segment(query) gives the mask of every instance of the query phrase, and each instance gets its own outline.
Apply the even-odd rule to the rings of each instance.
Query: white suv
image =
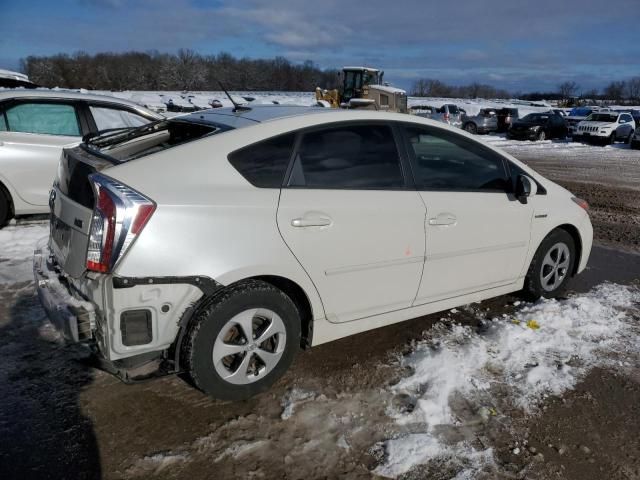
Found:
[[[82,146],[64,151],[54,189],[49,247],[36,252],[33,266],[41,301],[52,319],[71,340],[87,343],[102,357],[103,367],[128,381],[147,376],[187,371],[197,387],[214,396],[230,399],[245,398],[267,388],[288,368],[296,350],[430,313],[524,289],[532,297],[558,295],[570,277],[585,269],[593,239],[586,203],[503,152],[486,145],[458,129],[415,116],[368,111],[343,111],[298,107],[266,106],[201,112],[135,130],[90,138]]]
[[[633,136],[636,126],[632,115],[628,113],[604,110],[600,110],[591,114],[577,125],[573,134],[573,141],[588,140],[596,140],[603,141],[610,144],[620,140],[629,143]]]
[[[56,90],[41,90],[7,89],[0,92],[0,229],[12,216],[49,212],[49,194],[63,146],[77,145],[84,135],[103,130],[136,127],[164,118],[132,102],[112,97]]]

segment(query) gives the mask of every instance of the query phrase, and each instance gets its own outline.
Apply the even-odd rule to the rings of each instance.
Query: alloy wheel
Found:
[[[544,258],[540,272],[540,280],[542,287],[545,291],[550,292],[558,288],[567,276],[570,263],[570,252],[569,248],[565,243],[559,242],[552,246],[547,253]]]
[[[271,310],[262,308],[255,308],[241,312],[229,320],[220,331],[213,346],[213,362],[216,371],[224,381],[234,384],[241,385],[252,383],[264,377],[274,369],[280,360],[284,352],[286,344],[286,329],[283,321],[280,316]]]

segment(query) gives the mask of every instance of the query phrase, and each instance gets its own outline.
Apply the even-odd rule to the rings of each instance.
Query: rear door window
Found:
[[[144,125],[152,121],[145,117],[129,111],[122,109],[91,105],[89,108],[96,124],[98,131],[127,127],[136,127]]]
[[[230,154],[228,158],[230,162],[246,180],[256,187],[267,188],[280,188],[293,151],[295,134],[288,134],[269,139],[249,146]]]
[[[9,131],[18,132],[55,135],[74,136],[80,136],[80,128],[75,107],[69,104],[57,103],[34,102],[32,103],[21,103],[8,108],[5,113],[6,115],[6,126]]]
[[[304,134],[293,165],[289,185],[295,187],[334,189],[402,189],[405,184],[399,156],[392,130],[388,125],[370,124],[334,127]]]
[[[419,189],[429,190],[466,191],[506,191],[510,189],[503,159],[496,153],[476,142],[451,132],[427,127],[405,125],[404,130],[413,156],[412,160],[416,184]]]

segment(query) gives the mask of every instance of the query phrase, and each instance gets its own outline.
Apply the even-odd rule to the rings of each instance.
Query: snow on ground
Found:
[[[454,398],[460,399],[486,421],[491,416],[501,415],[497,406],[502,399],[496,396],[494,389],[499,388],[502,396],[506,390],[510,404],[529,413],[536,413],[541,401],[549,395],[559,395],[571,388],[593,367],[610,365],[613,361],[608,355],[612,352],[637,351],[640,341],[630,310],[637,311],[640,300],[638,288],[604,284],[583,295],[577,295],[561,301],[545,300],[524,306],[511,319],[497,318],[485,323],[479,332],[467,326],[455,325],[448,329],[444,323],[436,327],[431,338],[419,345],[404,361],[412,373],[392,388],[395,393],[408,396],[414,408],[388,411],[397,423],[409,428],[412,433],[385,441],[386,461],[374,471],[381,476],[395,477],[438,457],[454,457],[468,466],[458,478],[473,478],[472,473],[491,462],[491,451],[474,449],[467,440],[449,443],[441,439],[442,431],[462,424],[451,404]]]
[[[0,284],[14,283],[28,281],[33,279],[32,266],[33,253],[38,242],[42,239],[47,237],[49,233],[49,227],[47,222],[36,222],[24,225],[16,225],[15,222],[10,225],[0,229]]]
[[[186,461],[188,458],[188,454],[181,452],[161,452],[144,457],[138,460],[126,470],[127,474],[133,477],[144,476],[151,474],[157,475],[169,466]]]

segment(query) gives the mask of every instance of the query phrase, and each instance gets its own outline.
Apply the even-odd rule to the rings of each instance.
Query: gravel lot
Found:
[[[176,377],[129,386],[91,367],[82,348],[62,347],[38,304],[30,281],[0,283],[0,467],[2,478],[102,478],[109,479],[168,478],[376,478],[389,453],[384,441],[422,432],[418,426],[399,423],[392,415],[418,408],[413,398],[399,394],[393,387],[409,375],[405,359],[416,353],[421,341],[431,341],[458,324],[482,333],[488,319],[515,316],[523,309],[518,296],[506,296],[466,308],[425,317],[317,347],[298,356],[291,371],[268,392],[246,402],[226,403],[209,399]],[[450,479],[463,472],[472,472],[468,478],[595,479],[640,479],[640,343],[606,351],[602,365],[592,369],[564,394],[543,396],[532,413],[512,404],[512,391],[492,386],[488,414],[464,397],[450,400],[458,422],[435,433],[444,443],[469,446],[475,452],[491,452],[487,458],[455,450],[400,474],[401,478]],[[516,144],[491,136],[508,151],[591,203],[597,243],[587,271],[572,283],[573,292],[586,292],[603,281],[637,285],[640,274],[640,151],[629,151],[625,146],[605,148],[567,145]],[[628,311],[631,333],[640,321],[636,308]],[[562,368],[580,368],[568,360]]]

